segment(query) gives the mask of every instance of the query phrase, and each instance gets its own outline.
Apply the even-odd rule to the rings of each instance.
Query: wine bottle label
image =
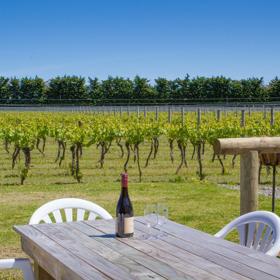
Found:
[[[124,221],[124,234],[126,234],[133,233],[134,231],[134,217],[128,217],[130,218],[125,218]]]
[[[119,214],[116,220],[116,232],[122,234],[129,234],[134,232],[134,217],[124,217],[124,216]]]

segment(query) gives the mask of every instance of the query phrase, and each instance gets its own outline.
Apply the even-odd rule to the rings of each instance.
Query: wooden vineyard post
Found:
[[[172,121],[172,113],[171,108],[172,107],[168,106],[168,122],[171,123]]]
[[[181,119],[182,127],[185,123],[185,111],[183,105],[181,108]]]
[[[240,158],[240,214],[242,215],[249,212],[258,210],[258,180],[259,160],[257,151],[248,151],[250,152],[241,153]]]
[[[158,121],[159,117],[159,108],[157,105],[156,107],[155,110],[156,108],[155,115],[156,121]]]
[[[140,109],[138,105],[137,107],[137,118],[139,118],[140,114]]]
[[[147,109],[145,105],[144,107],[144,118],[146,118],[147,114]]]
[[[218,109],[216,114],[217,118],[217,121],[220,121],[221,117],[221,113],[220,109]]]
[[[241,112],[241,127],[244,127],[245,125],[245,112],[244,108]]]
[[[274,109],[272,106],[270,114],[270,125],[273,126],[274,126]]]
[[[252,137],[248,138],[237,138],[217,139],[214,144],[214,153],[218,155],[221,154],[230,154],[228,155],[240,154],[240,211],[241,215],[251,211],[257,210],[258,206],[258,185],[259,163],[259,153],[264,154],[275,154],[280,153],[280,137]]]
[[[197,110],[197,129],[199,129],[201,121],[201,110],[199,107]]]

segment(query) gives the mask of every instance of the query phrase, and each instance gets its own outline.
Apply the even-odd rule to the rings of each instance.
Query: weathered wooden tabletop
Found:
[[[271,279],[280,279],[280,260],[227,241],[219,239],[207,234],[179,224],[169,221],[163,226],[163,230],[168,235],[152,240],[141,240],[141,237],[146,230],[143,217],[136,217],[135,222],[135,238],[129,239],[116,239],[114,235],[115,225],[115,220],[103,220],[67,223],[15,226],[15,229],[21,236],[23,250],[38,264],[42,279],[63,279],[67,280],[80,279],[119,279],[200,279],[211,280],[226,279],[237,280],[258,279],[262,280]]]

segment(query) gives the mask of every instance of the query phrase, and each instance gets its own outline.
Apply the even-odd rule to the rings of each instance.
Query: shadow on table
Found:
[[[114,234],[101,234],[99,235],[91,235],[88,237],[93,238],[114,238],[117,236]]]

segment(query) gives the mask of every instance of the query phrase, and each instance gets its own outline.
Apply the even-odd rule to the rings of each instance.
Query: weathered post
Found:
[[[199,107],[197,110],[197,128],[201,127],[200,126],[201,120],[201,110]]]
[[[158,121],[159,117],[159,108],[157,105],[155,109],[156,110],[155,113],[156,121]]]
[[[217,121],[220,121],[221,117],[221,113],[220,109],[218,109],[216,115]]]
[[[146,118],[147,114],[147,109],[145,105],[144,107],[144,118]]]
[[[258,204],[258,182],[259,162],[259,158],[258,153],[280,153],[280,137],[251,137],[249,138],[239,138],[217,139],[214,144],[214,150],[215,154],[240,154],[240,213],[243,214],[248,212],[257,210]]]
[[[245,111],[246,110],[242,109],[241,114],[241,127],[245,127]]]
[[[140,114],[140,109],[138,105],[137,107],[137,118],[139,118]]]
[[[258,180],[259,160],[257,151],[249,151],[240,154],[240,214],[242,215],[246,213],[254,211],[258,209]]]
[[[274,126],[274,109],[272,106],[270,114],[270,125],[273,126]]]
[[[172,113],[171,108],[172,107],[168,106],[168,122],[171,123],[172,121]]]
[[[183,105],[181,108],[181,119],[182,127],[185,123],[185,113]]]

